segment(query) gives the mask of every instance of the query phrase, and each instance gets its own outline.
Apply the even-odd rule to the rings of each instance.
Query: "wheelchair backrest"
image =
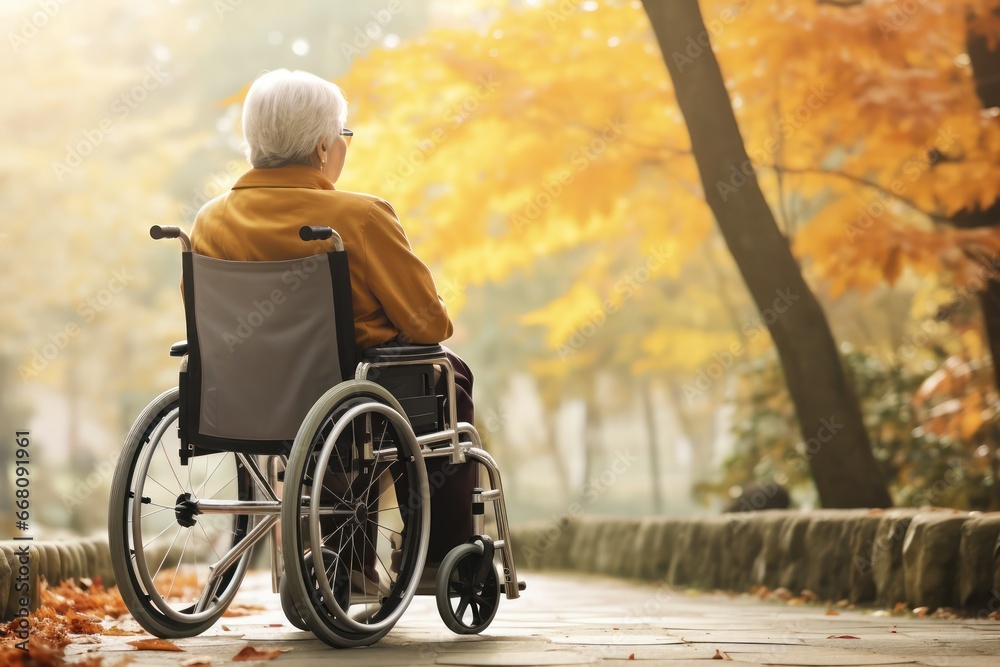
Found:
[[[353,316],[346,253],[335,252],[286,261],[225,261],[191,253],[184,253],[184,284],[189,353],[187,368],[181,379],[181,428],[187,445],[198,449],[243,451],[249,453],[276,453],[289,446],[310,407],[327,390],[353,374],[355,365]]]

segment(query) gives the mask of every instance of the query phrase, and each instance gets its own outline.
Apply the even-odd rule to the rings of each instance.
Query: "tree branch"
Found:
[[[873,189],[898,201],[914,211],[923,215],[936,223],[953,224],[951,219],[939,213],[925,210],[910,198],[896,193],[882,185],[869,179],[842,171],[818,168],[798,168],[779,165],[769,165],[775,171],[791,174],[814,175],[827,175],[849,181],[859,185]]]

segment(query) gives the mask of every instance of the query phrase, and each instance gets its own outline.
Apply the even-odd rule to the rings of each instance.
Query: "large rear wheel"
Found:
[[[143,410],[129,433],[116,467],[109,508],[109,545],[115,574],[125,605],[144,629],[161,638],[193,637],[213,625],[228,607],[240,584],[251,558],[249,549],[219,577],[212,577],[211,566],[246,537],[250,524],[249,515],[193,514],[176,509],[196,500],[211,499],[229,501],[254,499],[253,483],[241,460],[233,453],[217,453],[192,458],[185,467],[179,463],[180,440],[177,435],[178,391],[175,387],[157,398]]]
[[[399,619],[414,595],[425,562],[429,532],[429,510],[427,477],[419,446],[401,407],[387,390],[369,381],[350,381],[332,388],[312,407],[297,435],[286,468],[282,500],[282,539],[291,604],[306,626],[323,641],[337,648],[370,645],[385,635]],[[323,552],[323,568],[310,554]]]

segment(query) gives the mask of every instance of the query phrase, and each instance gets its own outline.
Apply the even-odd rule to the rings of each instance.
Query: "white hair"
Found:
[[[297,164],[311,165],[313,152],[320,141],[332,142],[343,130],[347,117],[347,102],[340,88],[334,84],[308,72],[280,69],[261,74],[250,87],[243,105],[242,120],[244,138],[247,144],[246,155],[251,165],[256,168],[269,168]]]

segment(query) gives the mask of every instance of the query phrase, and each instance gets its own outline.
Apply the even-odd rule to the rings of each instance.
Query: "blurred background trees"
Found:
[[[480,425],[511,482],[515,517],[559,515],[576,498],[588,512],[685,514],[723,505],[736,487],[755,481],[787,483],[800,506],[816,505],[815,487],[794,456],[805,447],[763,313],[753,304],[714,221],[663,59],[703,56],[703,43],[663,55],[639,1],[509,0],[238,3],[104,1],[65,4],[16,49],[8,35],[24,35],[38,3],[14,0],[0,10],[8,41],[0,78],[18,97],[1,108],[7,150],[0,154],[2,295],[2,423],[7,431],[29,422],[48,458],[49,524],[92,529],[104,520],[75,500],[104,501],[108,479],[100,474],[140,407],[174,380],[175,366],[164,351],[183,334],[176,248],[146,240],[149,224],[189,224],[200,205],[228,187],[244,169],[238,126],[240,94],[261,69],[302,68],[338,82],[348,95],[355,137],[340,188],[377,193],[393,203],[420,255],[430,263],[459,327],[451,343],[475,368]],[[994,370],[981,302],[997,261],[996,203],[1000,190],[1000,114],[981,66],[998,43],[997,1],[859,2],[702,0],[700,7],[752,168],[806,282],[821,303],[856,395],[880,475],[895,503],[1000,509]],[[744,187],[742,164],[715,191]],[[116,271],[129,283],[114,293]]]

